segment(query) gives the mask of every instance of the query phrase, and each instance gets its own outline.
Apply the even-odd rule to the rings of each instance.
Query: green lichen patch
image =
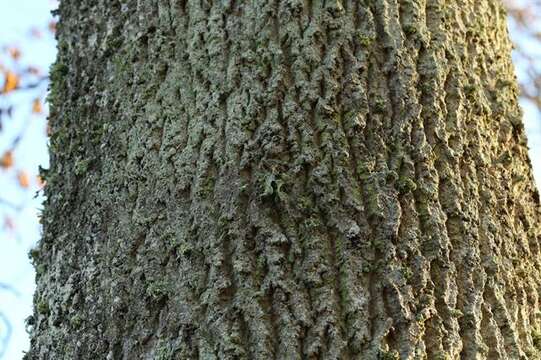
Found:
[[[168,360],[173,358],[174,351],[169,343],[165,341],[161,341],[158,345],[155,351],[155,359],[158,360]]]
[[[370,36],[363,33],[360,33],[357,38],[359,42],[360,45],[364,47],[368,47],[373,44],[374,40],[373,36]]]
[[[400,360],[400,356],[398,352],[395,350],[388,351],[386,350],[381,350],[378,355],[378,360]]]
[[[451,309],[450,311],[450,315],[453,317],[458,318],[464,317],[462,316],[464,315],[462,311],[458,309]]]
[[[169,296],[171,292],[171,287],[168,281],[164,280],[159,280],[157,281],[151,282],[147,287],[146,292],[148,296],[156,300]]]
[[[404,27],[404,33],[407,35],[413,35],[417,33],[419,31],[417,25],[409,24],[405,26]]]
[[[443,352],[439,352],[435,354],[434,355],[433,359],[436,360],[452,360],[453,358],[448,354]]]
[[[90,166],[92,162],[92,159],[81,159],[83,160],[79,160],[75,163],[74,170],[75,175],[80,176],[81,176],[88,172]]]
[[[47,301],[43,300],[42,300],[37,303],[36,309],[38,312],[39,313],[45,315],[49,313],[49,305]]]
[[[398,180],[397,184],[397,188],[399,192],[399,193],[404,194],[410,193],[415,191],[417,188],[417,186],[414,180],[410,178],[405,176],[401,176]]]
[[[404,267],[403,269],[402,267],[402,275],[403,275],[405,280],[408,281],[410,281],[413,277],[414,274],[412,269],[408,267]]]
[[[533,330],[532,330],[531,334],[533,345],[538,351],[541,351],[541,331],[535,329]]]
[[[40,253],[39,249],[35,247],[35,248],[30,249],[28,253],[28,258],[33,262],[35,262],[37,260],[38,260]]]
[[[51,65],[50,72],[50,76],[52,81],[57,81],[69,73],[69,67],[65,64],[61,62],[58,61]]]
[[[280,177],[274,174],[270,174],[264,179],[263,191],[261,195],[261,199],[273,199],[283,201],[287,201],[287,194],[283,191],[284,181]]]
[[[72,327],[76,329],[80,328],[83,322],[83,318],[78,314],[76,314],[69,318],[71,319],[69,320]]]
[[[381,114],[385,112],[386,108],[386,100],[378,97],[378,98],[375,99],[373,103],[373,112],[376,114]]]

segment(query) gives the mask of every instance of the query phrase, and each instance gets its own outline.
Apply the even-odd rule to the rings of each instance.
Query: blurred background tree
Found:
[[[541,0],[503,0],[504,4],[508,10],[509,18],[509,28],[512,39],[515,45],[515,50],[513,54],[513,60],[516,66],[516,71],[521,91],[521,104],[524,111],[524,121],[530,149],[530,154],[538,187],[541,186]]]
[[[530,102],[540,110],[541,108],[541,48],[540,44],[541,38],[541,1],[537,1],[505,0],[504,2],[509,14],[509,27],[516,46],[514,57],[517,67],[523,99]]]
[[[24,320],[31,312],[32,295],[34,288],[34,272],[27,256],[28,252],[40,237],[39,208],[43,200],[39,192],[43,185],[38,175],[38,166],[48,167],[47,142],[47,106],[45,100],[48,86],[47,75],[50,64],[54,61],[56,51],[54,38],[55,20],[49,11],[57,7],[57,1],[39,0],[0,1],[3,16],[0,25],[0,292],[0,359],[20,359],[22,351],[27,349],[28,343]]]
[[[0,341],[0,359],[19,359],[28,345],[23,319],[31,313],[34,272],[26,254],[40,237],[39,208],[43,200],[40,190],[45,185],[39,176],[38,167],[48,168],[47,143],[47,109],[46,96],[48,84],[47,72],[55,57],[55,43],[54,36],[56,20],[49,12],[57,6],[57,0],[22,0],[15,2],[5,0],[1,7],[5,11],[0,27],[0,117]],[[503,0],[510,14],[509,25],[511,35],[516,45],[514,59],[522,92],[522,103],[525,114],[524,119],[530,147],[530,153],[538,185],[541,185],[541,0]]]

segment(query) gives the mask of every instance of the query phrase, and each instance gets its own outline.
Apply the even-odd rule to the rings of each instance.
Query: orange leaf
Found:
[[[46,184],[43,178],[39,175],[36,176],[36,180],[38,187],[38,188],[42,189],[45,185]]]
[[[19,78],[16,74],[11,71],[7,71],[5,74],[5,80],[4,85],[2,91],[5,94],[16,89],[18,87],[19,83]]]
[[[22,188],[28,188],[30,185],[30,180],[28,174],[24,171],[22,170],[18,172],[17,177],[19,184]]]
[[[42,113],[43,110],[40,99],[38,98],[37,98],[33,100],[32,107],[32,112],[36,114],[38,114]]]
[[[0,167],[5,168],[10,168],[13,164],[14,161],[12,151],[9,151],[9,150],[5,152],[0,159]]]
[[[8,47],[8,52],[12,59],[16,60],[16,61],[20,59],[21,55],[21,52],[19,48],[15,47],[10,47],[9,49]]]
[[[53,20],[49,22],[48,27],[50,32],[55,33],[56,31],[56,25],[57,25],[56,21]]]

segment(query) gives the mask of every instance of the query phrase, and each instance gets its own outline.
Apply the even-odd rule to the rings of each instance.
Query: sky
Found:
[[[22,352],[28,349],[29,344],[24,321],[31,314],[32,296],[34,289],[34,272],[27,255],[32,246],[38,241],[40,234],[38,215],[43,198],[39,196],[35,197],[36,193],[34,189],[28,190],[21,189],[16,180],[16,172],[22,170],[28,172],[34,188],[38,164],[45,168],[48,164],[45,116],[33,114],[31,108],[31,99],[46,93],[46,84],[28,94],[14,94],[9,100],[17,105],[13,118],[2,122],[3,127],[0,133],[0,154],[4,153],[25,125],[24,135],[15,152],[15,166],[8,170],[0,169],[0,197],[13,203],[25,205],[23,211],[15,212],[0,205],[0,341],[8,335],[9,329],[5,320],[9,320],[11,327],[11,334],[7,348],[0,343],[0,360],[16,360],[22,358]],[[53,37],[45,31],[40,39],[30,36],[30,28],[46,29],[51,18],[50,10],[56,7],[56,3],[48,0],[0,0],[0,9],[2,9],[2,20],[0,24],[0,48],[6,45],[17,44],[21,46],[22,55],[21,62],[34,64],[46,71],[54,60],[56,51]],[[7,231],[1,227],[6,215],[13,219],[14,231]],[[7,284],[12,286],[15,291],[7,290],[1,286]],[[6,100],[0,97],[0,108],[6,104]]]
[[[530,150],[530,158],[532,162],[534,173],[538,188],[541,188],[541,117],[540,110],[535,107],[531,102],[526,101],[522,101],[521,104],[524,114],[524,123]],[[512,40],[518,45],[517,47],[523,49],[531,59],[540,59],[536,64],[539,72],[541,72],[541,47],[539,41],[535,41],[531,36],[521,31],[519,26],[511,19],[509,24]],[[516,51],[513,55],[513,60],[516,66],[516,73],[520,83],[524,83],[528,76],[526,72],[527,67],[523,57]],[[535,21],[530,27],[530,34],[541,34],[541,21]],[[532,9],[534,13],[529,15],[533,18],[538,19],[541,17],[541,13],[535,13],[540,11],[539,1]],[[532,0],[513,0],[515,4],[521,7],[530,3]]]
[[[40,227],[38,221],[39,210],[43,199],[40,193],[22,190],[15,179],[17,169],[24,169],[32,176],[36,175],[38,164],[47,169],[48,164],[47,151],[47,140],[45,134],[46,123],[44,117],[33,114],[29,105],[33,96],[44,94],[45,88],[38,88],[31,96],[23,94],[11,99],[20,105],[13,118],[0,132],[0,155],[8,148],[15,136],[21,132],[20,126],[31,124],[26,128],[24,137],[15,154],[16,167],[7,171],[0,168],[0,198],[25,205],[23,211],[16,213],[0,205],[0,220],[8,214],[13,220],[16,231],[3,231],[0,222],[0,360],[13,360],[22,358],[22,352],[28,348],[28,338],[23,320],[31,314],[32,295],[34,288],[34,272],[26,254],[40,238]],[[22,47],[23,59],[46,70],[55,58],[55,44],[51,34],[46,34],[39,40],[28,35],[32,27],[46,29],[51,17],[50,11],[56,7],[56,0],[0,0],[0,9],[2,9],[2,21],[0,21],[0,46],[18,43]],[[525,127],[527,134],[531,157],[538,186],[541,185],[541,118],[537,109],[529,103],[523,103]],[[521,39],[525,45],[541,55],[541,48],[532,48],[533,44],[526,39]],[[10,335],[9,345],[3,349],[1,341],[6,335]],[[16,291],[3,289],[3,284],[10,284]],[[8,319],[12,329],[7,328],[2,319]],[[518,73],[519,79],[525,75],[519,69]],[[0,97],[0,109],[5,100]]]

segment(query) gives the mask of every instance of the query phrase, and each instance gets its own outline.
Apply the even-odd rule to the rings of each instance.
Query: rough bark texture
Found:
[[[32,253],[38,274],[29,359],[535,359],[541,349],[541,266],[539,198],[533,184],[519,108],[504,11],[497,0],[274,0],[270,1],[138,0],[62,1],[60,6],[59,55],[51,73],[51,169],[45,172],[47,182],[43,240]]]

